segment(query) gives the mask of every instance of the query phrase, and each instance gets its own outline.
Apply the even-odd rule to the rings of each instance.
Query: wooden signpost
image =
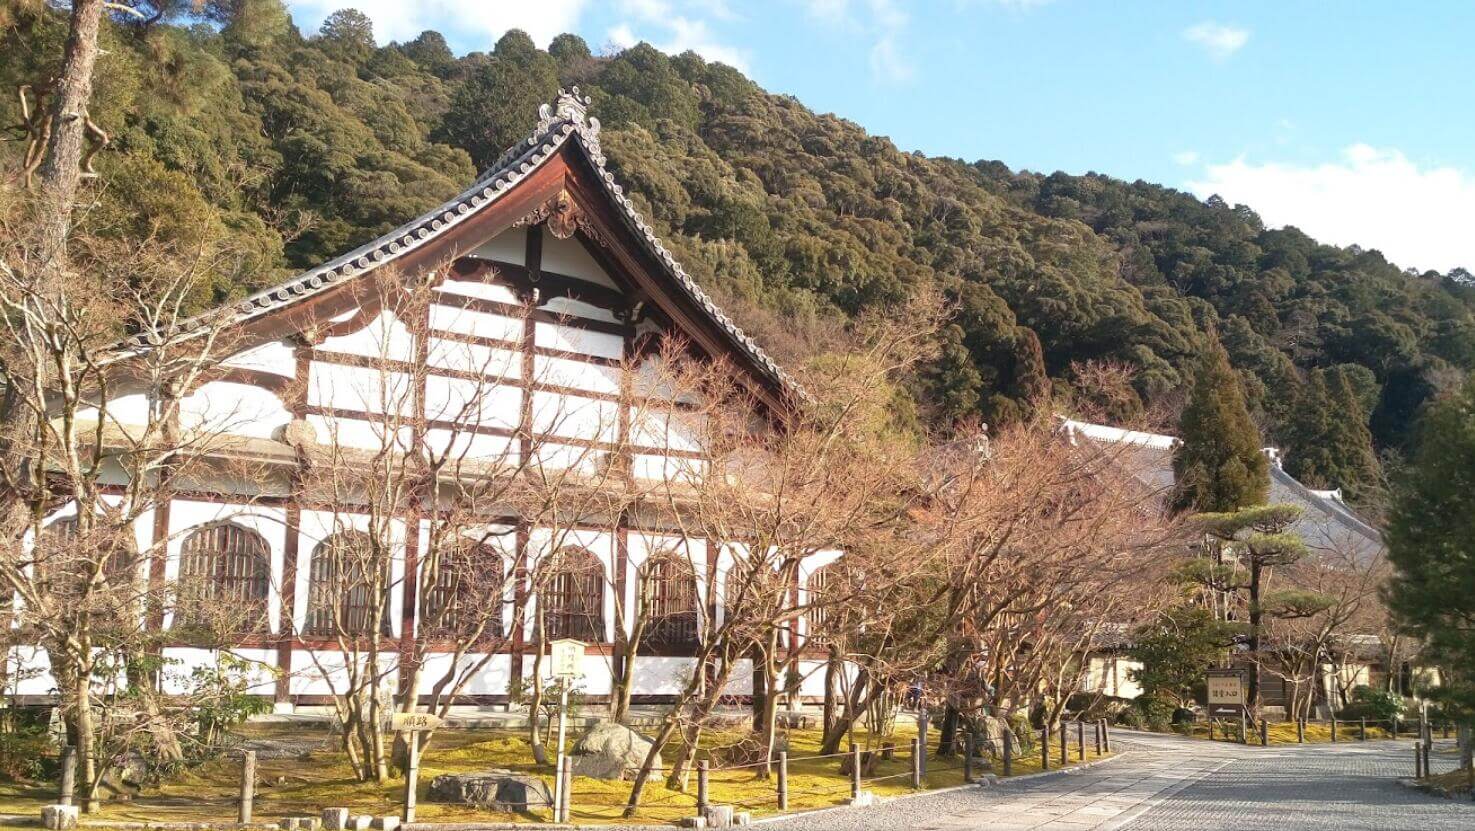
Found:
[[[573,680],[582,676],[582,665],[586,646],[584,642],[573,639],[559,639],[550,643],[550,670],[552,677],[559,681],[560,693],[559,720],[557,737],[556,772],[554,794],[554,822],[567,822],[568,782],[569,777],[562,775],[566,764],[565,757],[566,721],[569,689]]]
[[[406,773],[405,792],[402,814],[402,822],[409,823],[415,821],[419,760],[419,733],[434,730],[440,726],[442,720],[437,716],[429,713],[409,712],[394,712],[391,717],[391,731],[408,733],[408,757]]]
[[[1246,713],[1247,690],[1246,675],[1244,671],[1239,669],[1209,669],[1206,677],[1208,700],[1208,714],[1210,718],[1238,718]]]

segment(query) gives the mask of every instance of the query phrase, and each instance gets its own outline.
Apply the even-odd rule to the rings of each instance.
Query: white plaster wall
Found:
[[[369,413],[392,413],[407,414],[413,412],[413,379],[407,373],[388,371],[381,367],[360,367],[315,360],[309,365],[308,404],[343,410],[358,411]]]
[[[619,360],[623,357],[624,338],[619,335],[593,331],[540,321],[535,324],[535,344],[541,347]]]
[[[295,348],[283,340],[265,343],[224,358],[221,363],[228,366],[264,371],[288,377],[295,377],[296,365]]]
[[[167,663],[163,675],[164,692],[171,694],[184,694],[193,689],[194,685],[191,675],[196,668],[208,668],[217,665],[223,652],[248,663],[244,671],[248,683],[247,692],[256,695],[270,696],[274,693],[275,681],[274,669],[277,661],[276,650],[239,648],[227,650],[175,647],[167,647],[162,650],[162,656]]]
[[[619,368],[596,365],[576,360],[539,355],[535,357],[533,381],[540,383],[590,391],[610,395],[618,395],[620,391]]]
[[[343,652],[336,650],[293,650],[292,655],[289,695],[331,695],[347,690],[347,663]],[[397,666],[398,654],[380,654],[379,666],[385,674],[381,684],[386,696],[393,693],[397,686]],[[369,665],[365,658],[359,658],[360,666],[367,669]]]
[[[696,668],[696,662],[694,658],[659,656],[638,656],[635,660],[631,689],[632,695],[675,695],[680,694]]]
[[[522,338],[523,320],[504,315],[452,307],[437,304],[431,306],[429,316],[432,329],[449,332],[507,341],[515,343]]]
[[[482,435],[444,429],[429,429],[423,441],[427,449],[436,454],[450,453],[453,459],[458,461],[477,461],[483,463],[502,463],[515,466],[519,460],[519,447],[515,439],[500,436]]]
[[[180,401],[180,416],[181,428],[186,434],[197,431],[214,444],[212,437],[229,434],[268,439],[275,437],[278,429],[292,420],[291,414],[274,392],[251,385],[224,381],[210,381]]]
[[[576,288],[575,295],[570,297],[555,297],[542,304],[541,308],[554,314],[578,318],[583,318],[612,323],[619,323],[612,310],[578,299]]]
[[[343,353],[377,359],[386,359],[400,361],[413,361],[415,355],[413,333],[390,310],[383,310],[362,329],[343,335],[331,336],[325,339],[319,348],[326,351]]]
[[[410,426],[392,427],[367,420],[332,416],[309,415],[304,421],[314,429],[318,443],[332,447],[377,451],[388,446],[394,446],[407,451],[412,445],[412,432]]]
[[[498,654],[493,656],[471,676],[460,692],[465,695],[503,695],[507,693],[511,674],[511,659],[509,655]],[[429,694],[436,683],[451,666],[451,655],[447,653],[431,653],[426,659],[420,681],[419,694]],[[485,657],[485,653],[469,653],[456,663],[458,674],[475,665]]]
[[[684,483],[697,483],[706,475],[707,465],[705,461],[697,459],[675,458],[662,455],[637,454],[632,457],[632,474],[635,478],[655,482]]]
[[[614,402],[548,392],[534,391],[532,405],[533,428],[535,433],[609,443],[614,443],[618,440],[619,405]]]
[[[526,228],[510,228],[472,250],[469,256],[521,265],[526,264]],[[545,247],[547,241],[545,236]]]
[[[521,353],[515,350],[505,349],[450,339],[429,337],[427,347],[427,364],[431,367],[466,373],[480,373],[503,378],[516,379],[521,377]]]
[[[518,387],[491,381],[475,381],[467,379],[432,376],[425,380],[425,411],[427,418],[454,422],[472,427],[485,427],[512,429],[518,427],[523,392]]]
[[[546,232],[543,236],[543,244],[541,258],[541,268],[547,271],[584,279],[609,288],[617,288],[616,284],[604,271],[577,239],[560,239]]]
[[[730,696],[748,696],[752,695],[754,671],[752,660],[745,658],[735,660],[728,680],[723,689],[723,695]]]
[[[440,286],[441,290],[451,294],[479,298],[503,303],[516,304],[520,302],[515,293],[506,286],[475,280],[463,280],[447,279]]]

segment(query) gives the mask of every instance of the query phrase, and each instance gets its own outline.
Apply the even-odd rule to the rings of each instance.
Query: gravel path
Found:
[[[1475,830],[1475,804],[1433,798],[1400,786],[1395,780],[1412,772],[1411,741],[1258,748],[1155,735],[1119,733],[1116,737],[1120,757],[1081,771],[896,800],[868,809],[827,811],[764,824],[774,831],[850,831],[902,829],[909,831],[958,831],[965,829],[1064,831],[1296,831],[1304,829],[1427,831]]]

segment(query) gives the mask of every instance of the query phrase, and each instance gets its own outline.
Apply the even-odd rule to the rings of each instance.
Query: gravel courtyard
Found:
[[[1402,787],[1394,779],[1412,774],[1412,741],[1258,748],[1147,734],[1118,733],[1115,738],[1121,757],[1087,769],[991,787],[972,788],[899,800],[867,810],[835,810],[766,824],[775,831],[833,831],[901,829],[908,831],[957,831],[961,829],[1095,831],[1289,831],[1293,829],[1334,829],[1338,831],[1468,831],[1475,828],[1475,802],[1442,800]]]

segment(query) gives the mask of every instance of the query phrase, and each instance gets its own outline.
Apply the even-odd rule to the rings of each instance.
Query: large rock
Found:
[[[977,723],[976,751],[981,755],[994,756],[1002,756],[1004,736],[1010,729],[1006,720],[1000,717],[985,715],[978,718]],[[1014,744],[1015,756],[1019,755],[1017,743]]]
[[[501,768],[487,771],[439,775],[432,780],[427,798],[433,802],[463,804],[500,811],[518,812],[552,807],[552,796],[548,787],[539,777],[516,773]]]
[[[574,775],[607,780],[615,780],[634,776],[644,762],[653,745],[651,741],[628,727],[612,722],[599,722],[578,740],[573,749],[572,771]]]

